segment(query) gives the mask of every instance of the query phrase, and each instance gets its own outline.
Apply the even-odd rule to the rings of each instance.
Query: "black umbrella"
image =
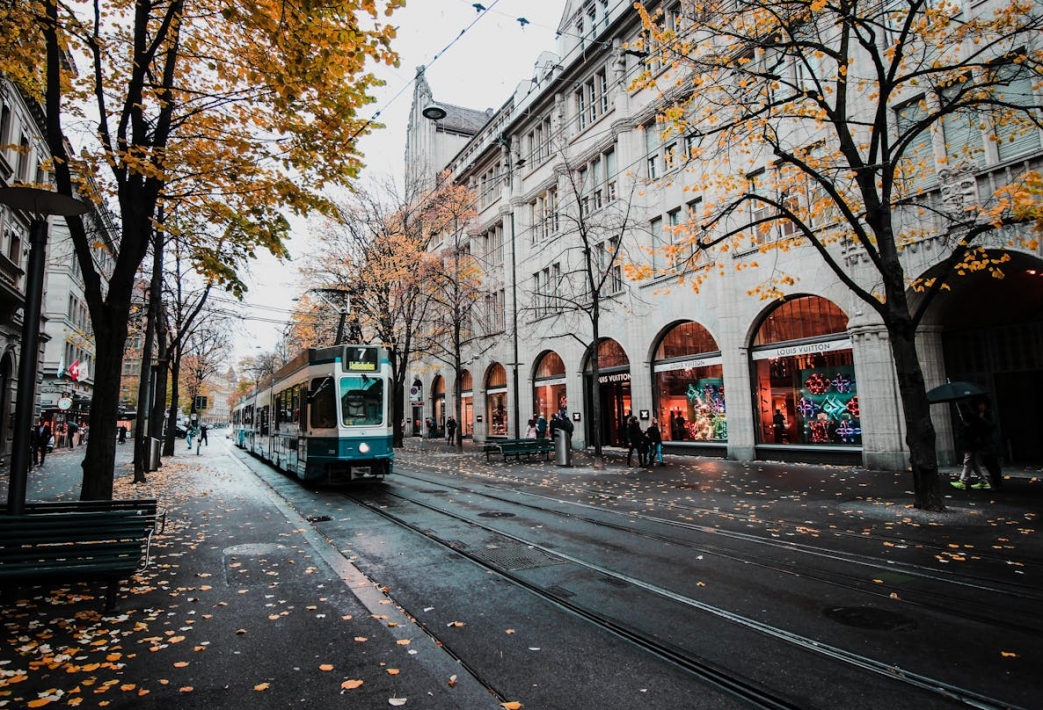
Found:
[[[958,382],[948,382],[932,389],[927,392],[927,397],[930,403],[940,403],[961,400],[987,394],[986,390],[972,383],[956,381]]]

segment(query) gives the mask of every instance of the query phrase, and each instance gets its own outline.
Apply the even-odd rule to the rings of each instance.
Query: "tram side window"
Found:
[[[270,418],[269,414],[270,410],[270,406],[266,405],[258,409],[259,433],[263,436],[269,434]]]
[[[336,400],[334,389],[334,383],[332,377],[312,379],[310,390],[310,422],[312,428],[332,428],[337,426]]]
[[[309,393],[306,386],[301,386],[298,394],[296,414],[299,428],[302,431],[307,428],[307,408],[306,404],[309,400]]]
[[[384,381],[378,378],[363,375],[359,376],[342,377],[341,382],[343,419],[346,426],[369,426],[382,424],[384,420]]]

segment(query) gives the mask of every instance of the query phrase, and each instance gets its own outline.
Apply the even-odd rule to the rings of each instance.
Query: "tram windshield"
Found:
[[[341,403],[343,422],[344,426],[352,426],[381,425],[384,420],[384,380],[364,375],[342,377],[340,381]]]

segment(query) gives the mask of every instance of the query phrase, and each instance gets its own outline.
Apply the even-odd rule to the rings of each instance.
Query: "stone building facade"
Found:
[[[564,6],[557,49],[539,56],[534,73],[443,166],[475,192],[477,216],[468,229],[470,252],[483,266],[484,302],[462,381],[421,355],[411,366],[412,422],[444,421],[460,397],[463,433],[477,440],[524,436],[526,419],[563,412],[575,423],[574,446],[589,445],[598,427],[603,443],[622,445],[626,415],[659,419],[667,450],[745,460],[766,459],[850,463],[891,470],[907,467],[903,417],[888,336],[881,321],[808,247],[773,253],[770,264],[757,264],[757,249],[729,254],[726,265],[693,289],[663,262],[673,231],[699,207],[698,171],[671,167],[670,157],[684,146],[655,129],[661,98],[655,91],[632,89],[632,78],[645,67],[639,18],[628,4],[571,0]],[[928,388],[949,379],[973,381],[991,391],[1008,461],[1043,462],[1034,424],[1037,394],[1043,392],[1043,267],[1038,249],[1015,247],[1002,280],[975,273],[960,280],[931,307],[919,331],[919,350]],[[604,237],[591,245],[598,260],[620,251],[626,258],[609,270],[599,331],[599,378],[591,378],[592,324],[568,304],[567,286],[581,264],[567,237],[585,224],[599,228]],[[1037,167],[1043,150],[1039,130],[1007,143],[985,137],[974,179],[984,184]],[[436,101],[426,81],[416,83],[409,135],[426,134],[425,161],[446,151],[423,109]],[[907,272],[915,278],[929,275],[938,262],[938,242],[928,234],[903,254]],[[953,462],[958,448],[948,404],[933,407],[941,462]],[[779,301],[749,295],[765,280],[765,268],[799,276]],[[928,191],[942,195],[946,151],[927,143],[937,159],[924,177]],[[853,249],[840,255],[847,267],[861,278],[864,255]],[[419,165],[417,143],[410,139],[406,165]],[[592,392],[597,388],[602,403],[600,417],[592,417]],[[667,3],[667,15],[678,12],[679,3]]]

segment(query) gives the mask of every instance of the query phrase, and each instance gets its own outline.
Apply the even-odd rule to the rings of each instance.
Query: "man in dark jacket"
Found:
[[[644,437],[644,433],[637,418],[631,414],[627,428],[628,451],[627,458],[627,467],[631,466],[632,455],[635,450],[639,450],[639,460],[644,459],[640,452],[640,448]]]
[[[35,465],[43,465],[49,442],[52,435],[52,430],[48,420],[41,418],[38,423],[33,429],[32,434],[33,456]]]

